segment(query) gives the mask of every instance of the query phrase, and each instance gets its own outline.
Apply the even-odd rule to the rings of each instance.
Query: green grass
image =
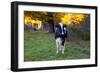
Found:
[[[56,54],[56,47],[54,35],[46,32],[26,32],[25,30],[24,37],[24,61],[40,61],[55,60],[63,60],[67,59],[65,60],[71,59],[69,60],[74,59],[86,59],[90,57],[90,50],[88,44],[89,46],[89,42],[87,41],[81,41],[78,43],[70,41],[67,42],[66,40],[65,52],[64,54],[58,53],[60,54]]]

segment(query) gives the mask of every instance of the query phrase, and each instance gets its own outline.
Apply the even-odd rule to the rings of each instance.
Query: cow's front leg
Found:
[[[59,44],[57,40],[56,42],[56,54],[60,53],[59,52]]]
[[[59,43],[58,45],[57,43],[57,48],[56,53],[58,54],[62,49],[61,43]]]

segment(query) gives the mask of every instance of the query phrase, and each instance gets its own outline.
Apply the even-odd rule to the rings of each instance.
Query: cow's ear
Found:
[[[57,24],[53,25],[56,27],[57,27]]]

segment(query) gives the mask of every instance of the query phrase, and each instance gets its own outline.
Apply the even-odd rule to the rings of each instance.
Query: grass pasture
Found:
[[[90,57],[90,54],[89,41],[81,41],[77,43],[74,41],[66,41],[65,52],[64,54],[56,54],[56,46],[55,41],[54,34],[49,34],[51,33],[37,31],[35,32],[29,32],[25,31],[24,34],[24,61],[41,61],[56,60],[66,60],[81,59],[86,59]]]

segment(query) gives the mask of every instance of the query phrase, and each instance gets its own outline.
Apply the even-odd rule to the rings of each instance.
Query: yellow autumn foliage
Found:
[[[75,13],[55,13],[52,15],[54,15],[53,19],[54,21],[58,21],[60,18],[62,22],[63,23],[67,25],[77,25],[81,24],[84,20],[86,15],[85,14]],[[31,23],[32,24],[37,23],[35,24],[39,24],[43,21],[38,20],[34,20],[33,21],[32,16],[24,16],[24,23],[27,25]],[[47,16],[47,13],[48,12],[41,12],[41,14],[42,14],[46,14]],[[40,19],[41,17],[41,16],[40,14]],[[39,15],[38,14],[38,16],[39,16]],[[47,17],[47,18],[48,18],[49,17]]]
[[[83,20],[84,22],[85,15],[84,14],[80,14],[68,13],[69,14],[65,14],[62,18],[61,16],[62,23],[69,25],[75,25],[73,24],[79,25]]]

